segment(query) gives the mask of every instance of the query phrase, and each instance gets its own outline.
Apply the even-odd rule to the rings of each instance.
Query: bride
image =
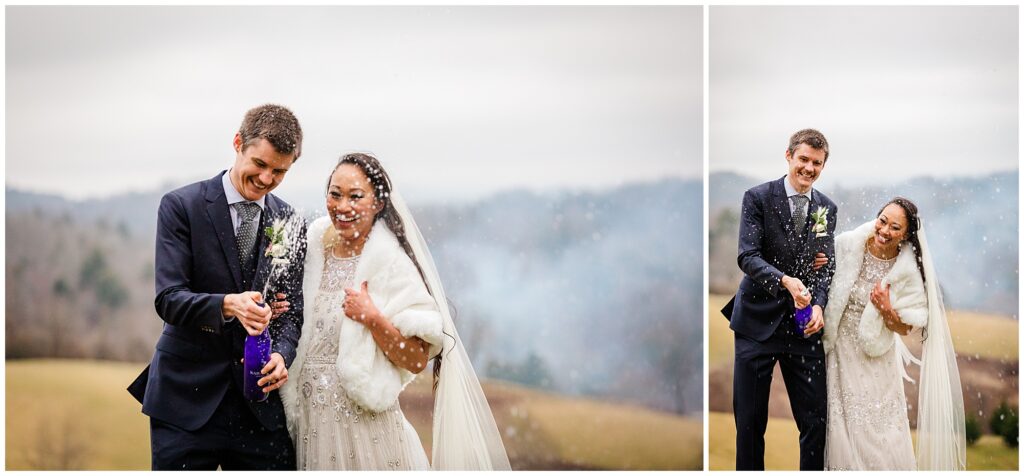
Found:
[[[823,343],[826,352],[828,403],[825,461],[828,470],[962,470],[966,467],[964,413],[958,370],[935,271],[916,206],[909,199],[897,197],[885,205],[875,219],[836,237],[836,266],[826,310]],[[902,378],[911,381],[902,367],[910,361],[920,365],[918,413],[918,453],[915,461]],[[915,359],[898,336],[923,327],[924,340],[922,360]]]
[[[296,447],[297,467],[304,470],[419,470],[431,468],[417,433],[405,418],[398,401],[400,391],[433,361],[435,382],[432,468],[444,470],[511,469],[492,415],[451,319],[443,289],[427,247],[402,199],[392,189],[390,179],[377,160],[368,154],[343,155],[329,177],[326,202],[328,215],[313,222],[308,228],[304,283],[306,313],[296,356],[289,373],[298,377],[281,388],[290,433]]]

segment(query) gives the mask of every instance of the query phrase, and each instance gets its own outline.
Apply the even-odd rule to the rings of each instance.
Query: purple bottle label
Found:
[[[812,307],[810,304],[802,309],[795,309],[795,316],[796,329],[799,335],[806,337],[810,337],[804,334],[804,331],[811,319],[812,313]]]
[[[270,394],[264,392],[257,382],[265,376],[260,372],[270,360],[271,340],[268,329],[264,329],[263,333],[257,336],[246,336],[244,352],[243,394],[247,400],[261,402],[266,400]]]

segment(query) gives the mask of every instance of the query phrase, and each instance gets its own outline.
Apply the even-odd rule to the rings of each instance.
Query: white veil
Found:
[[[956,358],[934,267],[923,229],[919,223],[918,238],[921,250],[928,304],[927,336],[923,344],[918,403],[918,470],[966,470],[966,438],[964,404]]]
[[[429,250],[410,212],[399,194],[391,190],[391,202],[404,224],[405,234],[423,273],[428,288],[437,303],[442,319],[443,340],[441,354],[442,358],[439,380],[434,400],[432,454],[432,468],[436,470],[510,470],[510,464],[499,431],[465,349],[455,328],[441,282]]]

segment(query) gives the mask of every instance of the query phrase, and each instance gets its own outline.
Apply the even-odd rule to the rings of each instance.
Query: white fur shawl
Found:
[[[836,238],[836,270],[831,283],[828,303],[824,312],[825,327],[823,337],[824,350],[827,354],[834,347],[841,317],[847,306],[852,288],[859,275],[865,251],[865,241],[874,234],[874,219],[850,231],[843,233]],[[890,299],[902,322],[915,327],[926,326],[928,317],[928,307],[924,283],[916,263],[916,258],[911,246],[904,245],[901,250],[892,268],[882,280],[882,285],[891,284]],[[858,327],[858,332],[863,350],[868,356],[876,357],[884,354],[894,343],[897,335],[887,328],[873,304],[865,305]]]
[[[369,294],[374,304],[405,337],[416,336],[431,344],[430,355],[435,355],[440,349],[442,330],[442,320],[435,301],[428,291],[415,265],[402,248],[395,236],[382,221],[378,221],[373,227],[363,249],[355,273],[355,287],[367,280]],[[339,323],[339,353],[336,361],[339,377],[349,396],[362,407],[375,412],[386,410],[397,400],[399,394],[416,375],[392,364],[377,345],[368,329],[364,325],[345,316],[340,307],[336,312],[336,319]],[[313,333],[313,316],[314,302],[319,290],[325,260],[324,235],[333,231],[329,217],[320,217],[308,227],[307,237],[308,243],[303,282],[305,316],[296,357],[289,370],[289,379],[281,391],[290,432],[298,418],[299,392],[296,385]]]

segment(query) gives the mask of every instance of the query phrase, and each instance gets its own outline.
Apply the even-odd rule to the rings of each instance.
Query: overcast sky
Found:
[[[292,107],[305,131],[304,152],[278,191],[280,195],[320,193],[338,155],[351,151],[373,151],[383,162],[400,188],[422,198],[472,198],[515,187],[539,189],[606,187],[667,177],[702,177],[701,7],[632,7],[6,7],[6,184],[20,188],[79,197],[101,196],[211,177],[234,160],[231,141],[247,108],[270,101]]]
[[[791,133],[809,126],[821,130],[830,142],[831,154],[819,184],[840,183],[894,182],[918,175],[944,176],[981,174],[1018,168],[1018,18],[1017,7],[711,7],[709,26],[710,130],[709,171],[737,171],[768,180],[786,173],[784,154]]]

